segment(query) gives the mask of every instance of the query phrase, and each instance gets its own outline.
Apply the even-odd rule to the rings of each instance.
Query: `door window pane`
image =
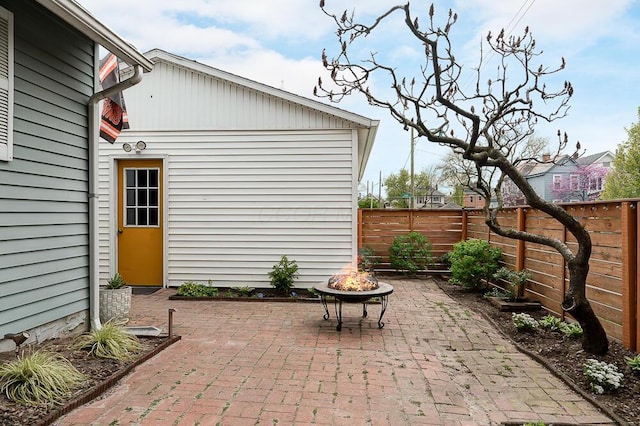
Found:
[[[133,170],[126,170],[126,180],[125,178],[127,188],[134,187],[135,187],[135,171]]]
[[[138,169],[137,172],[137,180],[138,178],[137,185],[139,187],[146,187],[147,185],[147,170],[145,169]]]
[[[125,219],[125,226],[159,226],[159,217],[160,213],[159,204],[159,197],[160,193],[159,182],[159,169],[150,169],[137,168],[133,169],[125,169],[124,173],[125,195],[124,199]]]
[[[158,170],[154,169],[148,171],[148,183],[149,187],[157,187],[159,186],[158,179]]]
[[[159,224],[158,219],[158,209],[156,208],[150,208],[149,211],[149,217],[148,224],[151,226],[156,226]]]

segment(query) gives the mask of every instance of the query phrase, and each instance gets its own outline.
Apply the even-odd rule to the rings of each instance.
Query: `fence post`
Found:
[[[524,269],[525,263],[525,241],[518,239],[516,242],[516,254],[515,267],[516,271],[520,271]],[[517,228],[518,231],[526,231],[526,211],[523,207],[519,207],[516,212]]]
[[[637,292],[637,251],[638,247],[637,234],[637,213],[635,207],[631,202],[623,201],[621,204],[621,223],[622,245],[622,323],[623,345],[633,350],[637,350],[638,337]]]
[[[462,215],[461,220],[462,218],[461,229],[461,241],[466,241],[468,236],[468,214],[467,210],[463,209],[462,211]]]

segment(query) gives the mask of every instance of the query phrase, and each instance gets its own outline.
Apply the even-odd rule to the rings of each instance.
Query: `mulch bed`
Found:
[[[28,346],[25,351],[45,349],[60,354],[69,360],[79,371],[87,376],[87,380],[69,396],[62,406],[45,406],[29,407],[10,401],[4,394],[0,394],[0,425],[49,425],[61,416],[99,396],[121,379],[137,366],[149,359],[167,347],[179,340],[181,336],[174,336],[170,339],[166,337],[144,337],[140,338],[143,347],[134,358],[121,362],[89,356],[86,351],[71,349],[73,338],[54,339],[41,344]],[[0,362],[12,360],[16,355],[12,352],[0,353]]]

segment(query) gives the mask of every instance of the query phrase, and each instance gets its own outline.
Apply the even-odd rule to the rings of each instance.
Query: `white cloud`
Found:
[[[640,86],[636,71],[639,66],[640,27],[637,0],[566,0],[560,1],[538,0],[497,1],[493,0],[436,0],[436,18],[442,22],[451,4],[460,17],[452,33],[456,57],[466,62],[465,67],[475,66],[479,42],[490,28],[494,33],[507,25],[523,27],[528,25],[536,38],[538,48],[545,51],[541,62],[554,65],[561,55],[568,59],[568,68],[560,77],[571,81],[576,89],[569,118],[540,128],[538,134],[554,139],[556,130],[560,127],[591,150],[615,149],[615,145],[626,138],[624,128],[635,122],[640,96]],[[320,62],[320,53],[326,46],[329,56],[338,48],[333,22],[318,8],[318,0],[135,0],[79,0],[95,16],[142,51],[159,48],[259,82],[313,99],[312,91],[318,77],[329,80]],[[386,176],[404,166],[409,152],[409,134],[382,109],[370,107],[362,96],[354,95],[335,106],[382,121],[365,177],[377,181],[379,169]],[[372,52],[407,77],[419,74],[423,52],[421,45],[410,37],[399,12],[383,29],[361,40],[356,50],[349,52],[354,60],[367,59]],[[326,0],[327,8],[340,15],[344,9],[369,22],[396,3],[389,0]],[[416,154],[417,170],[441,160],[438,148],[427,146]],[[421,13],[421,27],[428,25],[427,12],[431,1],[414,0],[410,3],[414,11]],[[389,92],[389,84],[380,75],[369,82],[373,93]]]

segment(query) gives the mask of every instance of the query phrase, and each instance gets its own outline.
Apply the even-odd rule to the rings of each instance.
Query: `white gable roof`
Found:
[[[295,104],[352,123],[353,127],[357,129],[358,135],[358,153],[359,179],[361,178],[367,163],[375,138],[379,124],[379,120],[373,120],[360,115],[279,89],[194,61],[159,49],[154,49],[144,54],[155,64],[163,62],[214,78],[218,80],[223,80],[281,100]],[[125,74],[130,70],[121,71]]]

